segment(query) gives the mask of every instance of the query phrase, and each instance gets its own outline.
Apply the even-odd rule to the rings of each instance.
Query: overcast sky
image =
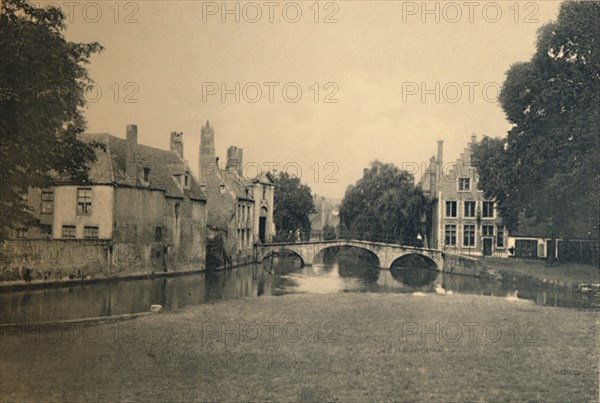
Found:
[[[196,173],[200,128],[208,119],[215,129],[217,154],[224,162],[228,145],[242,146],[248,175],[253,175],[257,163],[265,169],[273,162],[293,173],[299,165],[303,179],[317,194],[341,198],[347,186],[361,177],[363,168],[375,159],[396,164],[425,162],[435,153],[437,139],[445,140],[445,161],[456,158],[473,134],[503,136],[510,127],[495,97],[511,63],[528,60],[533,54],[537,28],[557,16],[559,1],[520,2],[510,1],[455,2],[347,1],[317,3],[313,1],[240,3],[227,1],[229,10],[239,9],[239,23],[234,13],[223,14],[223,3],[194,1],[71,2],[67,38],[76,41],[99,41],[106,50],[93,58],[89,71],[103,94],[90,93],[86,115],[89,132],[107,132],[124,138],[126,123],[138,124],[140,143],[168,149],[170,131],[184,131],[184,155]],[[222,101],[223,83],[230,92]]]

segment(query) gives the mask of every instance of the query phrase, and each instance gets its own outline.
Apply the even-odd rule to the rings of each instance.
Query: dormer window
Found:
[[[144,181],[148,183],[149,181],[150,173],[151,169],[147,167],[146,166],[143,170],[143,177]]]
[[[189,188],[189,174],[187,171],[184,176],[184,186],[185,188]]]

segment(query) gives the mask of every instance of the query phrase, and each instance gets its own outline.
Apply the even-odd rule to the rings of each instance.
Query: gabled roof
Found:
[[[230,222],[235,216],[235,209],[238,201],[241,200],[253,201],[252,192],[248,191],[252,184],[251,182],[243,180],[237,173],[221,169],[217,169],[215,173],[206,174],[206,192],[208,203],[208,216],[207,223],[212,226],[223,229],[227,228]]]
[[[273,185],[275,184],[275,180],[272,174],[268,171],[263,171],[253,179],[252,180],[253,183],[257,183]]]
[[[126,177],[127,155],[127,140],[105,133],[99,134],[81,134],[81,140],[88,143],[94,141],[105,145],[105,149],[96,149],[97,160],[90,169],[89,178],[92,183],[110,183],[123,186],[134,186],[147,189],[155,189],[164,191],[166,196],[182,198],[188,194],[191,199],[206,200],[206,196],[201,189],[198,181],[193,175],[186,162],[175,152],[139,144],[135,144],[135,150],[138,179],[134,182]],[[184,175],[188,173],[189,189],[184,189],[182,183],[178,184],[174,175]],[[143,181],[144,168],[149,169],[148,182]]]

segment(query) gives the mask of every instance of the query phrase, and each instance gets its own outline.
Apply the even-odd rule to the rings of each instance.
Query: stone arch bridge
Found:
[[[255,244],[255,253],[256,261],[260,262],[273,255],[277,255],[282,251],[287,251],[292,252],[300,257],[303,265],[312,265],[317,255],[321,252],[327,249],[337,247],[354,247],[369,251],[378,258],[378,266],[383,269],[390,269],[393,263],[397,260],[408,255],[418,255],[434,263],[438,270],[443,270],[445,257],[443,252],[437,250],[393,244],[382,243],[358,240],[332,240],[328,241],[314,241],[308,242],[286,243]]]

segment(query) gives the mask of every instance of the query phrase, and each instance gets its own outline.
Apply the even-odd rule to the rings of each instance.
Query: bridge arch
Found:
[[[265,256],[260,259],[261,263],[268,259],[274,256],[280,257],[282,253],[283,252],[288,254],[293,255],[300,259],[301,267],[305,267],[305,259],[300,253],[296,251],[291,248],[277,248],[279,249],[274,249],[269,251]]]
[[[415,265],[430,269],[438,269],[437,263],[430,257],[420,253],[408,253],[398,257],[392,261],[390,268],[393,268],[396,264],[396,267],[414,267]]]
[[[376,252],[365,246],[351,245],[353,244],[347,243],[349,244],[331,245],[326,244],[316,250],[314,260],[316,262],[320,256],[322,258],[324,252],[331,249],[339,249],[343,248],[356,249],[367,252],[376,262],[376,266],[380,266],[382,262],[379,256]]]

